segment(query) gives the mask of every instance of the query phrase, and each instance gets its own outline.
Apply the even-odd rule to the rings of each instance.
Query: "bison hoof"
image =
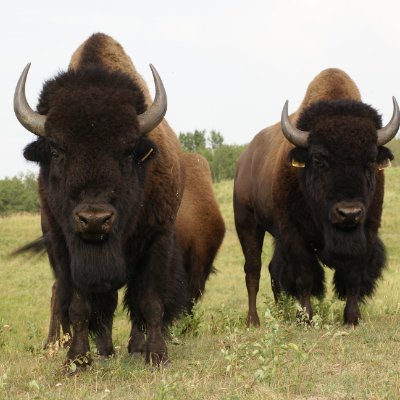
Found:
[[[53,338],[48,338],[43,347],[43,350],[51,349],[53,348],[59,344],[59,339]]]
[[[167,352],[150,352],[146,353],[146,363],[155,368],[161,367],[165,368],[170,366],[170,361],[169,361]]]
[[[351,307],[346,305],[344,312],[344,325],[351,327],[357,326],[359,323],[361,318],[361,314],[359,310],[358,306]]]
[[[134,342],[130,341],[128,345],[128,353],[129,353],[134,356],[138,355],[139,354],[143,355],[145,352],[145,345],[144,341],[143,343]]]
[[[311,325],[313,316],[312,312],[311,315],[311,316],[304,310],[298,310],[296,313],[296,323],[299,325]]]
[[[259,327],[260,325],[260,321],[257,313],[249,313],[246,319],[246,327],[251,327],[251,326],[255,327]]]
[[[115,353],[115,351],[113,347],[109,348],[99,348],[97,351],[98,355],[102,358],[108,358],[114,355]]]
[[[132,358],[137,360],[141,360],[145,358],[145,353],[143,352],[133,352],[129,351],[129,353]]]
[[[360,315],[353,315],[351,316],[345,316],[344,321],[344,326],[349,327],[354,327],[358,325],[360,325],[359,324],[361,317]]]
[[[86,370],[87,367],[91,365],[92,361],[92,359],[90,355],[86,355],[88,356],[81,356],[77,357],[72,360],[69,358],[64,362],[63,367],[66,373],[70,375],[72,375],[82,371]]]

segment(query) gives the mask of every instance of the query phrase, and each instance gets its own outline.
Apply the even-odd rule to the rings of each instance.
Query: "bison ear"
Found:
[[[308,158],[308,153],[307,149],[296,147],[289,152],[287,160],[288,165],[293,167],[300,168],[304,168],[306,164],[306,162]]]
[[[50,150],[47,141],[43,138],[38,138],[37,140],[31,143],[24,148],[23,154],[26,160],[35,162],[39,163],[44,162],[49,159],[50,154]]]
[[[394,158],[393,154],[389,148],[383,146],[379,146],[378,149],[377,161],[378,169],[380,170],[391,166],[390,160],[391,162]]]
[[[139,140],[135,147],[134,154],[134,159],[137,164],[141,164],[153,158],[157,155],[158,151],[157,146],[149,139],[145,137]]]

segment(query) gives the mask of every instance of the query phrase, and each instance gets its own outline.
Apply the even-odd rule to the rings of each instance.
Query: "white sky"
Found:
[[[78,45],[94,32],[103,32],[112,36],[121,43],[153,91],[151,75],[148,64],[153,63],[160,73],[168,93],[168,109],[166,117],[176,133],[198,129],[219,130],[227,143],[247,143],[259,130],[278,121],[285,100],[289,98],[289,113],[299,106],[307,86],[314,76],[327,67],[338,67],[346,71],[357,83],[365,102],[372,105],[382,113],[385,124],[392,114],[391,96],[395,95],[400,101],[400,0],[251,0],[193,1],[187,0],[75,1],[4,1],[0,4],[0,119],[2,123],[0,154],[0,179],[30,170],[37,171],[34,164],[24,161],[21,150],[35,137],[20,126],[13,113],[12,101],[15,85],[26,62],[32,62],[27,84],[27,98],[34,109],[43,81],[66,69],[71,55]]]

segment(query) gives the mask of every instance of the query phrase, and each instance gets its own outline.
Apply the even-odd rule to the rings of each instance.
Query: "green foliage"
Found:
[[[234,328],[234,330],[229,332],[222,342],[221,352],[226,362],[226,374],[230,377],[235,377],[238,381],[249,382],[253,381],[264,382],[270,384],[274,382],[280,384],[283,369],[290,370],[295,368],[299,369],[308,356],[307,352],[304,348],[304,344],[299,345],[290,341],[287,341],[286,334],[282,329],[281,325],[272,315],[268,308],[265,312],[265,323],[264,334],[257,340],[249,340],[249,332]]]
[[[37,190],[37,181],[35,175],[32,173],[27,173],[11,178],[6,178],[0,181],[0,214],[7,214],[17,212],[38,212],[40,207]]]
[[[276,319],[272,315],[268,308],[265,313],[266,332],[262,338],[253,344],[254,350],[252,355],[256,357],[259,364],[255,374],[255,378],[260,381],[265,381],[269,383],[275,378],[280,380],[283,366],[287,369],[299,368],[302,362],[307,359],[308,354],[304,349],[304,345],[298,345],[292,342],[287,342],[280,325]]]
[[[209,162],[213,180],[217,182],[222,180],[231,179],[235,176],[236,166],[239,157],[246,145],[224,144],[224,138],[220,132],[213,130],[208,134],[205,130],[196,130],[193,132],[179,133],[179,139],[182,146],[185,151],[198,153],[204,156]]]
[[[179,135],[179,140],[184,150],[190,152],[194,152],[201,153],[205,150],[206,146],[206,130],[199,131],[198,129],[193,132],[181,133]]]
[[[395,166],[399,166],[400,164],[400,139],[395,139],[391,141],[385,146],[387,147],[391,150],[394,156],[394,160],[392,161],[392,165]]]
[[[245,147],[245,145],[221,145],[212,152],[211,160],[209,160],[213,181],[219,181],[227,179],[233,179],[235,175],[237,162],[241,154]]]

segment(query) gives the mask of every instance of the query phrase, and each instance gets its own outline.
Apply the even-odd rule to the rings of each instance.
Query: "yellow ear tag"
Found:
[[[305,163],[300,162],[294,159],[292,159],[291,162],[291,166],[294,167],[299,168],[303,168],[305,167]]]
[[[151,148],[150,149],[138,162],[140,163],[144,161],[151,155],[154,150],[155,149]]]
[[[387,159],[383,161],[384,162],[378,164],[378,170],[382,170],[388,167],[391,167],[391,163],[390,159]]]

